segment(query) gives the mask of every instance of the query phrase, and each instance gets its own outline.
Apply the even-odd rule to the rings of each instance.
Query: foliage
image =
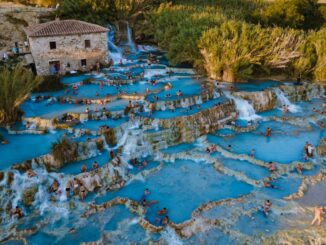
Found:
[[[102,132],[104,135],[106,142],[108,145],[112,145],[116,144],[116,139],[115,130],[112,128],[108,128],[110,129],[107,129],[103,132]]]
[[[60,5],[57,13],[61,18],[66,19],[77,19],[95,23],[105,25],[109,21],[113,21],[116,16],[116,9],[115,5],[114,0],[64,0]]]
[[[5,66],[0,68],[0,125],[5,125],[16,122],[19,118],[20,113],[19,108],[20,104],[27,98],[30,93],[41,81],[41,77],[35,77],[33,73],[19,65],[15,66],[17,67],[11,68]]]
[[[310,35],[308,39],[311,44],[314,48],[316,55],[316,64],[313,70],[313,78],[318,81],[326,81],[326,27],[325,27],[316,32],[312,32]]]
[[[64,85],[60,82],[60,76],[53,75],[49,75],[47,76],[43,76],[42,78],[42,82],[32,91],[35,92],[45,92],[56,91],[64,89]]]
[[[56,6],[56,4],[60,1],[58,0],[12,0],[12,2],[17,3],[23,4],[26,5],[33,5],[45,7],[52,7]]]
[[[292,77],[299,76],[321,80],[326,79],[323,69],[325,48],[322,30],[306,32],[292,28],[284,28],[287,19],[277,27],[275,22],[271,21],[270,26],[266,24],[261,25],[256,22],[265,22],[258,19],[255,9],[262,8],[262,13],[271,6],[261,1],[240,0],[202,1],[188,0],[184,1],[178,0],[173,3],[162,4],[147,16],[152,25],[151,29],[154,33],[155,40],[160,47],[167,51],[167,55],[172,64],[189,63],[201,70],[206,72],[213,78],[229,81],[237,81],[260,75],[284,74]],[[300,13],[305,17],[303,22],[299,22],[298,28],[309,28],[321,23],[311,19],[305,14],[316,11],[313,0],[309,4],[304,0],[300,5]]]
[[[126,20],[136,14],[140,12],[146,11],[159,4],[165,0],[64,0],[60,5],[57,13],[61,18],[66,19],[77,19],[99,24],[102,25],[107,25],[108,22],[113,22],[120,19]]]
[[[209,74],[217,79],[222,79],[226,81],[234,81],[249,78],[253,75],[255,66],[263,70],[280,69],[284,68],[294,59],[301,55],[297,50],[299,45],[303,41],[303,36],[300,32],[294,31],[284,31],[279,28],[264,29],[257,25],[248,24],[243,22],[230,21],[226,21],[219,27],[208,30],[203,34],[199,43],[199,47],[206,62],[205,67]]]
[[[55,157],[53,158],[61,163],[66,163],[75,160],[77,156],[77,144],[73,142],[66,137],[63,137],[56,142],[52,144],[51,149],[51,154]]]
[[[287,27],[305,29],[311,29],[318,28],[322,25],[324,21],[319,4],[318,5],[318,0],[275,0],[274,2],[269,4],[263,11],[256,12],[254,15],[258,20],[261,23],[268,26],[277,25],[283,27]]]

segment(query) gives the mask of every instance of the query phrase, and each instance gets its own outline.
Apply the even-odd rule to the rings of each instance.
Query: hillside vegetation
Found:
[[[233,82],[259,76],[266,76],[283,74],[289,77],[304,77],[322,81],[326,80],[325,68],[326,64],[326,30],[324,25],[325,21],[317,1],[309,0],[277,0],[269,5],[265,1],[251,0],[189,1],[191,0],[163,4],[149,15],[153,26],[155,40],[161,48],[167,50],[169,59],[175,64],[186,62],[207,73],[212,78]],[[284,8],[284,3],[288,4],[285,12],[280,11]],[[292,5],[292,12],[289,10]]]
[[[213,78],[232,82],[262,76],[282,75],[291,78],[301,77],[324,82],[326,81],[326,24],[326,6],[318,4],[318,0],[277,0],[271,1],[259,0],[122,0],[61,0],[57,15],[62,19],[79,19],[104,25],[121,20],[129,20],[137,35],[143,34],[146,38],[139,38],[138,40],[154,42],[161,48],[167,51],[167,56],[173,64],[187,63],[206,73]],[[31,2],[58,2],[54,0],[25,0]]]

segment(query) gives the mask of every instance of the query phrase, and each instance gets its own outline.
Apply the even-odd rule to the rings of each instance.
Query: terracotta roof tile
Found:
[[[71,35],[82,34],[97,33],[106,32],[109,30],[101,26],[81,21],[77,20],[56,20],[54,21],[48,22],[41,24],[36,25],[25,28],[25,30],[26,34],[30,37],[37,37],[54,36]]]

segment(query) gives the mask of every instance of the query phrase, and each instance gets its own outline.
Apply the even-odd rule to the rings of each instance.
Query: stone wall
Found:
[[[64,75],[67,71],[76,70],[81,70],[85,69],[81,65],[81,60],[86,59],[87,63],[87,67],[94,66],[97,62],[104,63],[108,62],[107,33],[93,33],[91,34],[74,35],[64,36],[43,37],[29,38],[30,47],[35,62],[37,73],[40,75],[45,75],[50,74],[50,67],[49,62],[54,61],[60,61],[60,73]],[[85,40],[90,40],[91,46],[90,48],[85,48]],[[50,42],[56,42],[56,49],[50,49]],[[70,67],[67,66],[69,62]]]

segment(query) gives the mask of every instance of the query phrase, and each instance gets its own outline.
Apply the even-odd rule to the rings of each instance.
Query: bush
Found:
[[[77,148],[77,143],[73,142],[67,138],[65,137],[63,137],[56,142],[52,144],[51,149],[51,154],[53,155],[54,159],[60,162],[61,164],[73,161],[78,157]]]
[[[49,76],[44,76],[43,75],[41,84],[40,84],[35,88],[33,92],[48,92],[61,90],[65,88],[64,83],[63,85],[60,81],[60,76],[52,75],[47,75]]]

